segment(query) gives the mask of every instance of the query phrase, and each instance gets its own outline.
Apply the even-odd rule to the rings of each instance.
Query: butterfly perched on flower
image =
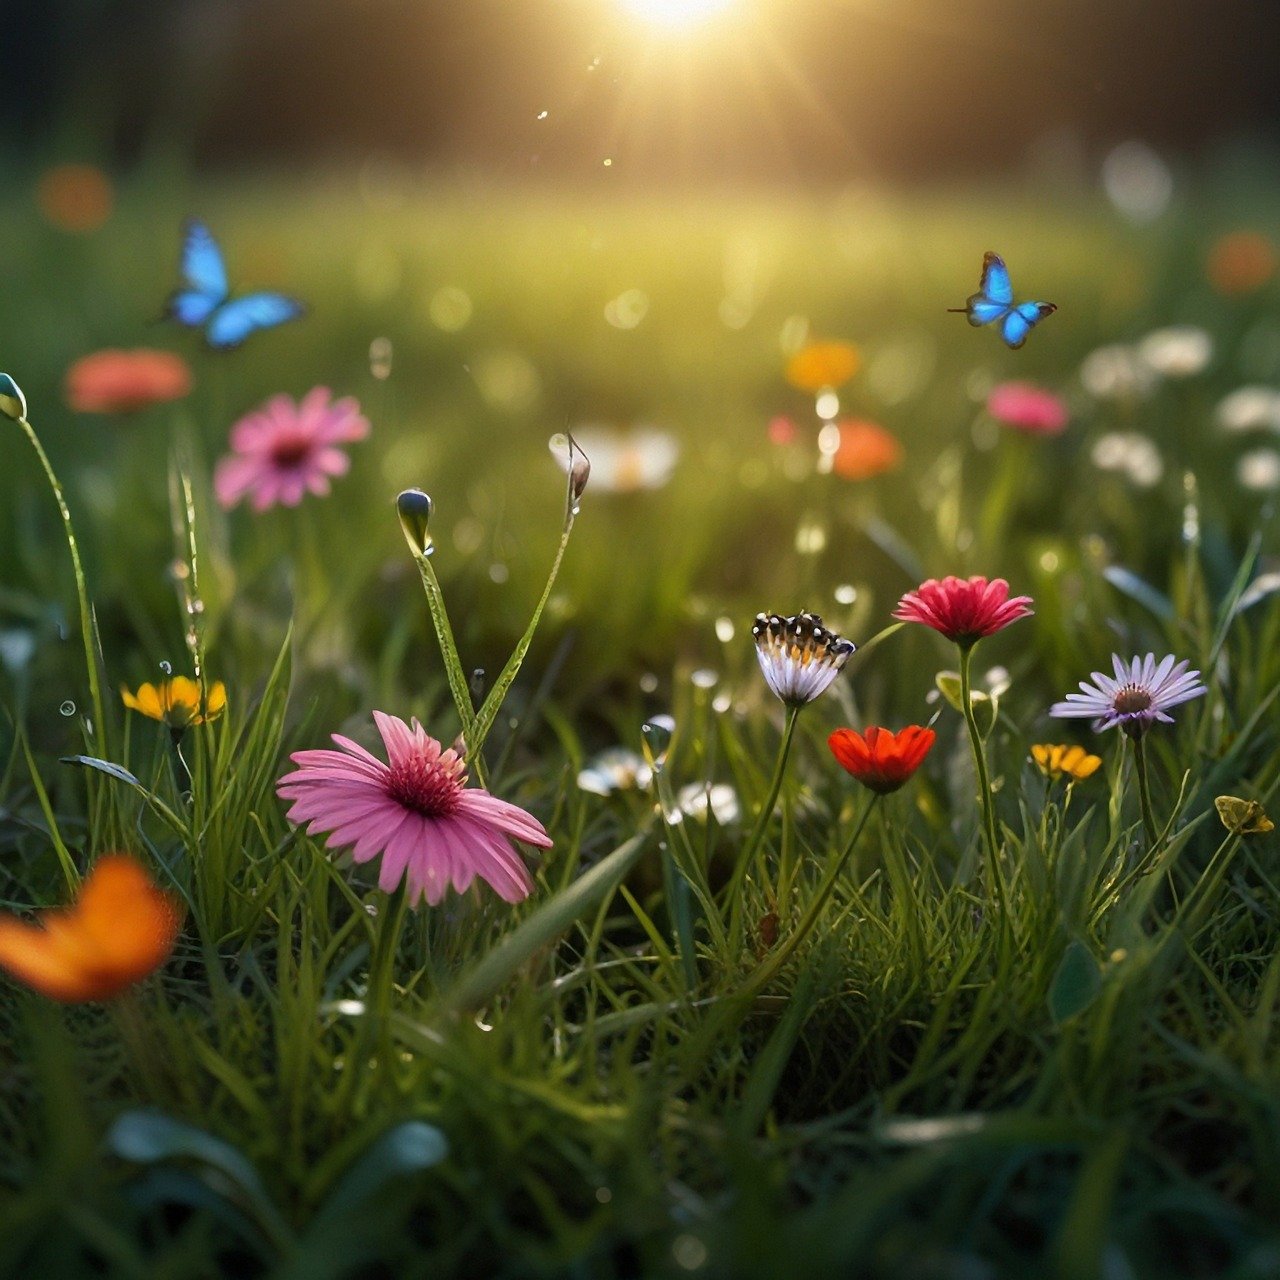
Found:
[[[241,345],[252,332],[271,328],[301,316],[305,309],[301,302],[276,292],[257,292],[231,297],[224,260],[220,248],[206,225],[198,220],[190,219],[184,224],[180,269],[186,285],[171,294],[166,306],[166,316],[187,327],[202,328],[206,345],[215,350],[228,350]]]
[[[999,321],[1001,338],[1012,349],[1021,348],[1034,325],[1057,310],[1056,304],[1034,301],[1015,303],[1010,275],[1003,259],[993,251],[984,255],[979,291],[968,298],[965,307],[947,309],[952,312],[966,314],[971,325],[980,327]]]

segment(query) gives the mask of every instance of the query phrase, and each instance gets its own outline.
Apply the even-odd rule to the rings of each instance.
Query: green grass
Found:
[[[1262,442],[1224,435],[1212,422],[1217,399],[1244,381],[1280,383],[1275,283],[1241,300],[1217,297],[1201,272],[1214,236],[1275,212],[1277,188],[1193,186],[1184,208],[1139,233],[1086,195],[1006,189],[644,203],[333,179],[195,189],[170,173],[125,188],[116,217],[89,241],[69,241],[38,223],[17,175],[0,221],[11,254],[0,349],[67,489],[96,613],[108,715],[92,727],[73,580],[57,512],[30,447],[14,428],[0,485],[0,627],[35,643],[29,662],[4,664],[0,901],[13,911],[65,900],[69,867],[126,846],[180,890],[190,912],[173,960],[112,1005],[60,1009],[4,980],[0,1001],[0,1273],[17,1275],[578,1276],[835,1274],[883,1277],[1270,1277],[1280,1272],[1280,1103],[1275,836],[1229,837],[1212,809],[1223,792],[1279,803],[1280,605],[1272,595],[1241,611],[1241,592],[1280,555],[1271,502],[1237,486],[1235,457]],[[484,890],[411,915],[390,958],[376,878],[288,826],[272,789],[289,753],[343,730],[368,741],[371,708],[416,716],[446,742],[460,727],[415,568],[396,522],[395,493],[416,484],[433,495],[434,558],[465,669],[497,674],[526,627],[557,546],[565,488],[545,441],[568,423],[662,423],[684,449],[671,485],[647,495],[588,491],[542,624],[484,751],[490,789],[536,813],[554,837],[530,901],[513,911]],[[835,690],[801,714],[779,806],[739,895],[724,892],[769,786],[783,719],[759,677],[748,632],[756,611],[814,609],[861,645],[883,628],[901,591],[945,572],[1002,574],[1036,599],[1036,617],[979,646],[975,671],[1009,671],[989,739],[1008,914],[990,896],[966,725],[934,686],[957,657],[935,634],[908,626],[855,657]],[[73,416],[58,389],[68,361],[99,345],[184,344],[184,335],[147,327],[173,282],[178,220],[193,209],[209,219],[244,285],[285,285],[310,301],[310,318],[218,360],[191,350],[198,386],[182,405],[119,421]],[[1210,675],[1210,693],[1149,737],[1157,816],[1170,835],[1147,860],[1130,761],[1119,736],[1078,735],[1108,762],[1068,797],[1026,762],[1031,742],[1065,740],[1045,710],[1116,650],[1183,654]],[[375,428],[330,498],[256,518],[212,503],[208,478],[234,418],[269,394],[319,384],[359,397]],[[767,442],[769,416],[813,412],[782,380],[780,334],[792,319],[860,344],[866,361],[844,404],[898,432],[907,458],[900,472],[854,486]],[[792,935],[869,802],[826,752],[832,727],[934,721],[940,739],[919,776],[876,808],[811,932]],[[1210,370],[1129,403],[1091,401],[1076,372],[1093,347],[1189,320],[1215,337]],[[114,689],[188,666],[191,622],[210,674],[229,684],[228,714],[186,737],[192,796],[182,796],[163,730],[121,709]],[[942,310],[963,302],[988,247],[1007,255],[1018,287],[1061,307],[1017,354]],[[1067,393],[1074,422],[1053,441],[992,434],[980,410],[985,386],[1017,375]],[[593,751],[618,742],[661,758],[655,791],[595,796],[574,781]],[[1143,491],[1089,463],[1090,443],[1116,428],[1151,434],[1165,455],[1164,480]],[[669,822],[681,786],[730,782],[740,819]],[[466,291],[473,313],[453,332],[431,321],[430,300],[445,286]],[[645,292],[649,311],[631,332],[605,323],[604,304],[628,288]],[[363,1009],[380,954],[397,984],[385,1026]],[[372,378],[368,344],[384,336],[395,348],[390,379]],[[138,784],[58,760],[105,753]],[[194,549],[201,610],[187,602]],[[721,321],[727,291],[745,324]],[[641,732],[661,712],[676,730]]]

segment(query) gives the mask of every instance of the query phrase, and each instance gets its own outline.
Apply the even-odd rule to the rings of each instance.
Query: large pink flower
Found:
[[[351,465],[345,451],[338,446],[367,437],[371,428],[354,399],[347,397],[330,404],[330,389],[316,386],[297,404],[287,395],[277,395],[238,421],[229,433],[232,453],[217,464],[214,480],[216,496],[223,507],[230,507],[248,495],[252,508],[258,512],[276,504],[297,506],[307,491],[321,496],[330,492],[330,477],[343,475]]]
[[[308,833],[329,832],[328,847],[351,846],[353,859],[360,864],[382,854],[378,887],[389,893],[407,876],[408,901],[415,905],[423,895],[431,906],[440,902],[449,884],[460,893],[479,875],[508,903],[523,900],[533,889],[532,879],[509,838],[547,849],[552,843],[542,825],[525,811],[480,789],[465,787],[464,762],[453,749],[444,750],[414,719],[411,727],[397,717],[374,711],[373,716],[386,747],[389,765],[341,734],[332,737],[341,750],[301,750],[290,757],[299,768],[278,780],[278,794],[293,803],[287,814],[291,821],[308,823]]]
[[[900,620],[920,623],[934,629],[958,644],[968,646],[1031,614],[1031,598],[1026,596],[1009,597],[1009,585],[1005,579],[990,580],[978,575],[965,580],[950,576],[942,580],[929,579],[914,591],[904,594],[893,616]]]
[[[999,384],[989,394],[986,407],[989,414],[1003,424],[1030,434],[1055,435],[1065,430],[1069,420],[1069,411],[1065,400],[1051,392],[1032,383],[1016,381]]]

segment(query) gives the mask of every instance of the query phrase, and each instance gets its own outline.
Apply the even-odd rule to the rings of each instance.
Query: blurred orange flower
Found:
[[[824,341],[806,345],[790,358],[786,366],[785,375],[788,382],[798,389],[815,393],[827,388],[837,388],[854,376],[862,363],[858,348],[850,343],[838,341]]]
[[[896,437],[884,428],[871,421],[852,419],[841,421],[838,425],[840,435],[839,444],[831,460],[832,471],[843,478],[856,481],[864,480],[897,468],[901,463],[902,449]]]
[[[84,357],[72,364],[65,375],[64,389],[66,400],[72,409],[84,413],[125,414],[154,405],[180,399],[190,392],[192,385],[191,372],[185,360],[171,352],[150,349],[122,350],[107,349]]]
[[[114,194],[109,178],[98,168],[89,164],[69,163],[54,166],[44,172],[37,184],[36,196],[38,205],[47,220],[58,229],[73,233],[88,233],[100,227],[112,213]]]
[[[126,688],[121,689],[122,699],[126,707],[168,725],[171,729],[181,731],[192,725],[199,725],[217,718],[226,708],[226,691],[223,681],[216,681],[204,692],[199,683],[189,677],[175,676],[156,685],[146,682],[140,686],[135,695]]]
[[[100,858],[86,877],[74,902],[69,907],[42,912],[36,924],[9,917],[0,919],[0,966],[22,983],[48,997],[67,1003],[108,999],[150,974],[171,954],[179,930],[180,915],[176,899],[156,886],[144,868],[128,854],[109,854]]]
[[[1206,266],[1206,273],[1211,284],[1219,293],[1230,296],[1248,293],[1260,287],[1272,278],[1277,266],[1277,253],[1272,241],[1262,233],[1245,230],[1225,234],[1211,247]]]

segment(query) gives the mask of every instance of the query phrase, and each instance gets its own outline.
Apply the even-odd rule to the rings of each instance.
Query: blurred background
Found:
[[[544,667],[561,635],[575,645],[567,695],[598,710],[616,693],[662,699],[673,668],[750,672],[749,622],[757,610],[815,609],[850,636],[873,635],[902,591],[929,573],[1001,573],[1046,600],[1034,652],[1012,655],[1039,673],[1041,701],[1131,628],[1102,572],[1173,591],[1191,475],[1214,590],[1224,589],[1280,486],[1280,329],[1276,301],[1280,126],[1273,83],[1280,7],[1264,3],[965,0],[136,0],[8,0],[0,104],[0,232],[7,262],[0,363],[20,380],[77,513],[114,678],[142,679],[182,650],[187,620],[175,606],[172,468],[192,475],[203,550],[203,624],[221,670],[255,679],[291,614],[301,620],[311,677],[333,682],[347,707],[413,706],[435,657],[390,503],[397,490],[420,484],[435,497],[438,562],[469,662],[498,665],[538,596],[563,509],[563,482],[547,440],[570,427],[593,455],[593,481],[537,657]],[[236,420],[275,393],[299,397],[317,384],[357,398],[374,427],[330,497],[258,515],[214,503],[209,478]],[[219,354],[160,315],[177,284],[181,225],[204,218],[224,249],[234,290],[278,288],[307,302],[307,316]],[[56,517],[26,452],[0,480],[0,531],[13,551],[0,586],[0,632],[64,635],[50,608],[70,597]],[[72,391],[75,363],[100,349],[159,347],[188,363],[190,392],[95,409]],[[1018,294],[1059,304],[1020,352],[946,312],[972,293],[986,249],[1006,255]],[[993,418],[988,397],[1008,380],[1032,380],[1055,402],[1052,432]],[[871,706],[919,704],[932,673],[870,659],[858,687]],[[794,372],[806,346],[833,338],[853,351],[839,377]],[[24,641],[16,682],[59,659]]]
[[[285,164],[379,155],[435,169],[480,168],[516,177],[607,180],[616,186],[742,180],[789,183],[989,173],[1047,157],[1065,164],[1130,137],[1187,153],[1230,138],[1276,141],[1275,68],[1280,13],[1264,0],[766,0],[221,0],[10,0],[6,5],[3,133],[10,147],[33,156],[64,146],[124,165],[155,149],[173,149],[205,168]]]

